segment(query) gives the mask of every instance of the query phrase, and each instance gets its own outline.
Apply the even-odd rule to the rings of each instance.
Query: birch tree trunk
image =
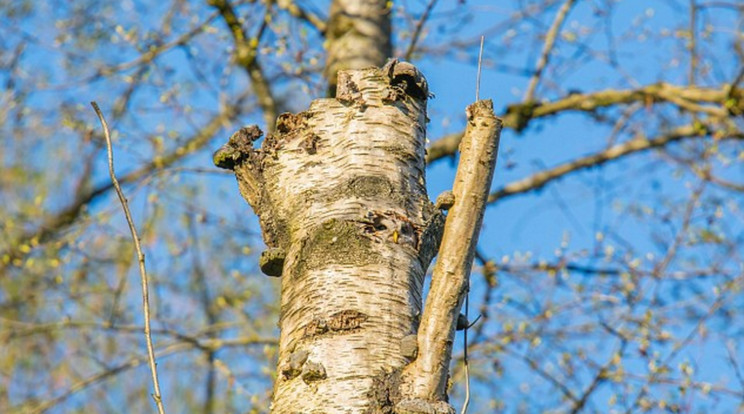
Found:
[[[390,379],[416,356],[416,333],[422,309],[422,294],[424,275],[440,241],[444,217],[429,200],[425,186],[425,132],[428,89],[424,78],[413,65],[392,61],[384,67],[339,72],[336,99],[317,99],[305,113],[280,115],[275,133],[267,136],[258,150],[252,144],[262,134],[257,127],[242,128],[215,155],[215,165],[235,170],[241,193],[259,216],[265,242],[269,247],[259,261],[266,274],[282,276],[278,377],[275,384],[272,413],[333,413],[392,412],[395,387]]]
[[[338,72],[344,70],[382,66],[389,56],[393,56],[391,37],[391,9],[392,3],[387,0],[333,0],[329,12],[328,25],[325,37],[327,56],[324,74],[328,82],[329,97],[335,96]]]

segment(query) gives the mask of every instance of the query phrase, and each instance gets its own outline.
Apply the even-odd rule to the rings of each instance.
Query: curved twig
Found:
[[[160,414],[165,414],[159,383],[154,350],[150,328],[150,319],[149,296],[148,279],[145,266],[145,258],[141,248],[139,237],[126,199],[122,191],[114,170],[113,151],[109,128],[104,116],[96,102],[90,102],[99,119],[103,128],[107,151],[109,174],[125,215],[129,229],[131,233],[135,250],[137,255],[139,271],[141,278],[142,295],[144,320],[144,332],[147,349],[149,366],[151,372],[154,390],[153,397]]]
[[[405,61],[410,61],[417,44],[420,38],[421,33],[425,24],[429,17],[431,12],[437,1],[438,0],[430,0],[427,6],[416,25],[410,42],[403,56]]]

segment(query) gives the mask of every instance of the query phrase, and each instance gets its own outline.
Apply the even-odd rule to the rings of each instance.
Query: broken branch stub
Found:
[[[472,265],[488,194],[495,165],[502,121],[494,115],[491,100],[481,100],[467,107],[468,124],[460,145],[461,154],[451,197],[446,201],[453,201],[447,217],[438,258],[432,276],[432,282],[418,332],[418,357],[403,371],[401,392],[406,399],[406,408],[419,405],[434,410],[447,400],[446,387],[453,342],[460,309],[468,289],[470,270]]]

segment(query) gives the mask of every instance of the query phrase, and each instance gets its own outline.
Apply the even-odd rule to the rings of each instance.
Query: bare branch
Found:
[[[534,100],[535,91],[539,82],[543,72],[549,61],[550,55],[553,49],[557,35],[568,13],[575,3],[575,0],[567,0],[560,8],[547,34],[541,55],[538,60],[536,67],[529,83],[528,88],[523,99],[524,102],[530,102]]]
[[[285,10],[291,15],[307,22],[322,34],[325,34],[327,27],[325,19],[303,8],[297,4],[297,2],[290,0],[282,1],[275,2],[280,9]]]
[[[563,177],[573,172],[602,165],[610,161],[616,160],[630,154],[661,147],[673,142],[686,138],[707,136],[709,132],[694,125],[688,125],[677,128],[670,132],[653,139],[641,137],[616,145],[594,154],[580,158],[534,174],[530,176],[508,184],[489,195],[488,202],[493,203],[504,198],[537,190],[543,187],[550,182]],[[720,139],[744,139],[744,132],[738,131],[723,135]]]
[[[205,31],[205,29],[219,14],[215,12],[209,16],[203,21],[187,32],[175,39],[169,42],[147,50],[134,60],[116,65],[98,69],[96,74],[85,80],[86,82],[98,77],[110,75],[114,73],[125,71],[135,67],[149,64],[159,56],[169,50],[185,44],[193,38]]]
[[[611,366],[612,366],[615,355],[622,355],[625,351],[627,344],[626,340],[622,339],[619,350],[613,353],[613,354],[605,364],[598,369],[591,383],[583,392],[581,396],[578,400],[574,400],[574,404],[569,414],[579,414],[584,408],[589,398],[598,388],[601,384],[607,380],[607,373]]]
[[[647,379],[647,384],[652,384],[658,381],[662,378],[668,367],[680,352],[692,342],[701,332],[701,326],[704,326],[711,317],[722,308],[725,303],[734,297],[744,284],[744,278],[738,277],[730,283],[732,283],[731,290],[726,290],[722,292],[710,306],[705,314],[700,317],[695,325],[680,342],[675,343],[669,353],[663,358],[659,358],[658,368],[652,371]],[[634,412],[641,402],[644,397],[649,394],[649,389],[646,385],[640,388],[633,402],[626,411],[626,414]]]
[[[421,319],[418,335],[418,358],[404,370],[403,377],[408,388],[404,388],[408,398],[430,402],[440,402],[445,400],[448,369],[457,318],[469,285],[469,276],[474,257],[486,201],[495,165],[501,126],[501,122],[493,113],[492,102],[488,100],[478,102],[468,107],[468,124],[461,148],[461,157],[455,179],[453,191],[455,202],[447,217],[438,259],[432,277],[432,283]]]
[[[258,99],[259,104],[263,112],[264,121],[269,132],[273,132],[278,114],[277,105],[269,83],[257,59],[257,49],[261,38],[270,20],[271,2],[267,7],[263,22],[256,36],[250,37],[242,26],[233,6],[229,0],[207,0],[208,4],[216,8],[222,17],[230,32],[235,43],[235,60],[247,73],[253,86],[253,90]]]
[[[145,266],[145,258],[141,248],[139,237],[126,199],[122,191],[114,170],[113,151],[108,124],[96,102],[90,102],[97,115],[103,128],[107,151],[109,172],[110,177],[118,197],[122,206],[133,241],[134,246],[138,259],[139,271],[141,278],[143,310],[144,316],[144,333],[147,347],[149,366],[151,371],[154,390],[153,397],[160,414],[165,414],[159,383],[154,350],[150,328],[149,290],[148,285],[148,279]]]
[[[430,0],[426,8],[417,23],[415,28],[410,42],[403,56],[405,61],[410,61],[415,50],[421,34],[422,30],[428,19],[433,8],[436,4],[437,0]]]
[[[101,323],[96,322],[64,320],[45,323],[27,323],[20,321],[0,318],[0,326],[7,325],[11,327],[0,331],[0,341],[5,342],[12,340],[40,334],[49,334],[59,330],[97,330],[114,332],[118,334],[123,334],[143,331],[143,326],[137,325],[121,325],[107,322]],[[164,328],[157,328],[151,329],[151,333],[169,337],[193,344],[196,348],[205,349],[199,335],[213,335],[221,331],[234,328],[240,324],[236,322],[228,323],[212,324],[201,330],[192,334],[185,334],[172,329]]]
[[[63,402],[75,394],[84,390],[89,387],[121,373],[140,366],[149,359],[145,356],[137,356],[130,359],[125,362],[95,374],[72,385],[68,390],[58,396],[51,399],[30,407],[26,406],[17,407],[11,412],[16,412],[28,414],[41,414],[55,406]],[[212,352],[223,348],[253,345],[276,345],[276,340],[272,339],[251,337],[244,337],[228,340],[212,340],[204,344]],[[175,342],[160,348],[158,352],[161,357],[165,357],[194,349],[195,345],[188,342]]]
[[[32,246],[44,244],[66,229],[74,223],[89,204],[114,188],[112,182],[101,184],[94,188],[80,192],[72,202],[58,212],[46,218],[37,228],[25,233],[25,234],[9,245],[15,246],[1,253],[9,256],[9,265],[29,254],[21,250],[19,246]],[[174,150],[162,156],[157,156],[151,161],[139,168],[125,175],[119,179],[121,184],[131,183],[147,176],[157,170],[164,169],[191,154],[203,148],[226,123],[235,117],[242,102],[248,94],[244,93],[232,105],[228,105],[218,113],[194,135],[185,141],[185,143]],[[0,264],[0,270],[4,270],[7,264]]]
[[[729,88],[716,89],[678,86],[665,83],[657,83],[637,89],[617,90],[608,90],[583,94],[571,94],[555,101],[537,104],[533,103],[527,103],[508,106],[506,114],[502,117],[504,127],[522,131],[534,119],[555,115],[567,111],[573,111],[592,112],[598,109],[623,104],[630,104],[639,102],[649,105],[659,103],[672,103],[687,111],[699,111],[718,116],[726,116],[726,103],[729,98]],[[463,132],[456,132],[434,142],[428,150],[427,163],[455,154]],[[731,92],[738,103],[736,108],[728,108],[744,111],[744,93],[738,90]]]
[[[697,71],[698,61],[699,59],[697,53],[697,35],[696,31],[697,23],[697,11],[696,0],[689,0],[690,8],[690,14],[689,31],[690,39],[688,47],[690,51],[690,64],[688,78],[689,85],[695,85],[695,80]]]
[[[62,394],[52,399],[43,402],[31,408],[19,407],[18,411],[30,414],[42,414],[56,405],[61,403],[73,395],[89,387],[130,369],[138,367],[148,360],[144,357],[135,357],[123,363],[89,377],[75,384]],[[190,345],[183,343],[178,343],[164,349],[161,353],[161,356],[166,356],[186,349],[190,349]]]
[[[734,80],[729,87],[727,94],[727,98],[731,98],[734,97],[735,92],[738,87],[739,83],[741,83],[744,78],[744,66],[742,66]]]
[[[741,370],[739,367],[739,363],[736,356],[732,342],[727,341],[726,346],[728,357],[730,364],[734,370],[737,379],[739,383],[742,390],[742,394],[744,394],[744,374],[743,376]]]
[[[520,359],[541,377],[553,385],[563,394],[565,398],[574,402],[578,402],[578,399],[568,387],[565,383],[565,380],[557,378],[541,367],[540,363],[528,355],[519,353],[518,351],[510,349],[509,346],[501,349],[505,353]]]

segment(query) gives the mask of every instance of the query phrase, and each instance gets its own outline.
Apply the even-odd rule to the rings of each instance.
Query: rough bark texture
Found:
[[[331,5],[326,34],[327,60],[325,70],[325,76],[328,81],[329,89],[329,96],[335,96],[337,81],[337,73],[343,70],[368,68],[383,65],[388,57],[392,56],[390,9],[388,0],[334,0]]]
[[[261,135],[257,127],[247,127],[232,136],[229,142],[214,155],[216,165],[235,170],[241,192],[260,218],[264,239],[270,250],[261,261],[267,272],[276,276],[281,267],[282,287],[280,324],[279,366],[272,411],[276,413],[333,413],[392,412],[392,379],[413,357],[408,346],[417,329],[422,308],[422,291],[425,272],[437,248],[444,219],[426,195],[424,157],[427,87],[423,76],[410,64],[392,61],[384,67],[339,73],[337,98],[315,100],[307,112],[280,115],[275,133],[266,137],[260,149],[253,149],[253,142]]]

